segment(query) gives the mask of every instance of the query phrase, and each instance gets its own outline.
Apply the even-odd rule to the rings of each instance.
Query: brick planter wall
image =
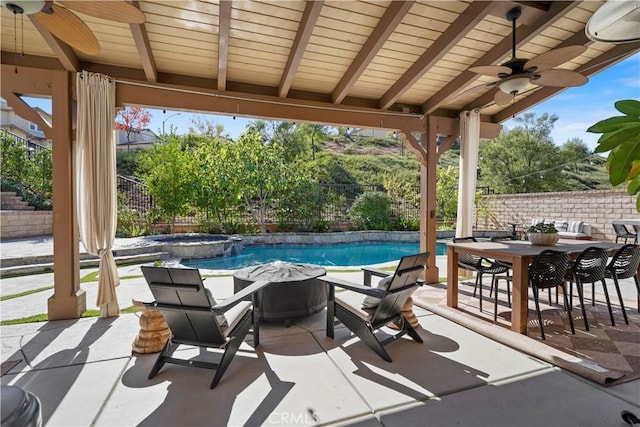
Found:
[[[52,211],[30,211],[8,210],[4,210],[0,212],[0,239],[10,239],[26,237],[48,236],[52,235]]]
[[[614,190],[601,190],[565,192],[537,193],[483,196],[482,200],[489,212],[486,216],[478,215],[476,223],[478,229],[496,229],[511,230],[510,221],[528,226],[533,218],[544,218],[562,220],[579,220],[591,224],[592,230],[592,240],[616,240],[611,221],[617,219],[640,218],[640,214],[636,210],[635,205],[636,197],[629,196],[624,188]]]

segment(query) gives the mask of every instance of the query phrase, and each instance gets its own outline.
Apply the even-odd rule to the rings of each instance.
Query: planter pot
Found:
[[[532,245],[549,246],[555,246],[559,239],[559,235],[556,233],[528,233],[528,239]]]

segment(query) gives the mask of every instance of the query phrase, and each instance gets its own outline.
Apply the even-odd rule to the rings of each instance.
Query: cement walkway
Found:
[[[549,426],[624,426],[619,412],[626,409],[640,415],[640,380],[605,388],[512,349],[422,309],[416,308],[423,345],[404,338],[387,346],[394,363],[384,362],[345,329],[339,327],[333,340],[324,336],[325,311],[298,321],[289,327],[272,322],[262,325],[261,345],[254,349],[248,339],[215,390],[208,388],[214,372],[168,364],[152,381],[146,378],[156,355],[131,355],[131,344],[139,329],[137,314],[125,314],[109,319],[95,318],[2,326],[2,385],[17,385],[36,394],[41,400],[45,425],[56,426],[174,425],[178,426],[223,425],[340,425],[384,426],[461,425],[508,426],[532,425]],[[1,319],[19,318],[30,313],[44,313],[50,290],[0,302]],[[122,279],[117,291],[121,307],[129,307],[131,298],[150,299],[138,265],[118,268]],[[1,295],[52,285],[52,273],[1,279]],[[204,282],[219,299],[232,294],[232,277],[210,277]],[[22,241],[23,248],[14,245],[13,251],[35,252],[47,243]],[[82,284],[87,293],[88,309],[95,305],[96,281]],[[330,271],[331,275],[359,281],[362,273]],[[81,277],[89,277],[96,269],[82,269]],[[442,276],[445,259],[438,258]],[[187,349],[183,353],[197,355],[199,351]],[[2,242],[2,257],[7,248]]]

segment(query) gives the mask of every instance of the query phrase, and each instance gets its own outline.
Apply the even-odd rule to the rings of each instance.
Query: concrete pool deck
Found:
[[[299,321],[287,328],[278,323],[265,323],[261,329],[261,346],[255,349],[245,342],[216,390],[208,389],[213,371],[169,365],[150,381],[146,377],[157,354],[141,355],[131,354],[131,344],[139,329],[139,314],[125,314],[109,319],[94,318],[2,326],[2,385],[17,385],[39,396],[45,426],[93,425],[97,426],[162,425],[190,426],[211,425],[321,425],[384,426],[454,425],[503,426],[537,425],[543,426],[624,426],[620,413],[625,409],[640,415],[640,380],[606,388],[499,343],[430,312],[416,307],[423,345],[404,338],[387,346],[394,363],[384,362],[343,328],[336,329],[336,340],[325,337],[325,311]],[[137,264],[118,267],[121,280],[117,293],[121,308],[129,306],[132,298],[147,300],[151,296]],[[0,302],[0,316],[4,319],[45,312],[52,289]],[[1,295],[53,285],[53,273],[2,278]],[[224,276],[207,278],[204,283],[218,298],[233,293],[233,278],[228,270]],[[40,241],[22,248],[1,243],[3,259],[9,245],[17,252],[33,254],[48,246]],[[87,295],[87,308],[95,308],[97,281],[81,284]],[[362,279],[361,271],[330,271],[331,275],[358,282]],[[442,277],[446,271],[446,256],[435,257]],[[94,267],[80,270],[83,278],[98,270]],[[204,270],[203,275],[224,273]]]
[[[51,271],[53,267],[53,237],[48,237],[6,240],[0,242],[0,277]],[[392,232],[366,231],[362,232],[318,233],[301,233],[294,238],[294,233],[282,233],[266,235],[253,235],[241,236],[245,245],[295,245],[304,242],[310,245],[344,244],[362,242],[417,243],[418,236],[416,232],[398,232],[395,238],[391,238]],[[181,258],[189,258],[183,254],[190,253],[183,248],[173,251],[165,240],[157,240],[157,235],[131,238],[116,238],[112,249],[117,263],[139,263],[157,260],[167,261],[178,266]],[[81,268],[97,266],[99,261],[97,257],[87,254],[79,242]],[[232,239],[238,240],[237,236],[228,236]]]

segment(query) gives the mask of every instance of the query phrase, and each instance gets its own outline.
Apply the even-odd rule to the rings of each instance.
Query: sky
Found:
[[[544,113],[554,114],[559,117],[551,134],[554,143],[559,146],[573,138],[580,138],[591,150],[595,149],[599,135],[586,132],[587,128],[600,120],[620,114],[614,107],[615,101],[626,99],[640,99],[640,52],[631,57],[591,77],[586,85],[564,90],[548,100],[523,112],[534,112],[538,117]],[[190,127],[194,127],[192,120],[196,118],[223,125],[225,132],[235,139],[245,131],[247,124],[254,120],[241,117],[234,118],[230,116],[183,112],[157,109],[147,109],[153,117],[147,128],[161,135],[163,130],[169,132],[173,129],[176,134],[188,133]],[[49,100],[29,98],[28,102],[33,106],[38,106],[47,111],[51,112],[51,105]],[[516,124],[512,119],[503,123],[506,129],[513,128]]]

